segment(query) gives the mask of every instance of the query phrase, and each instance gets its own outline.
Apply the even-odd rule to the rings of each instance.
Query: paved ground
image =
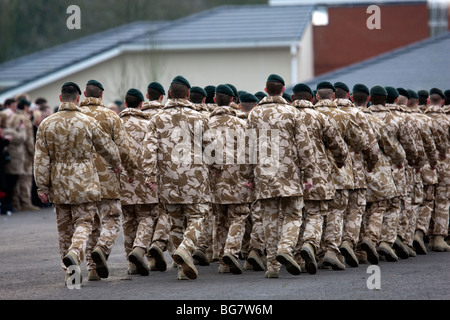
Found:
[[[380,287],[373,289],[368,288],[368,283],[373,284],[373,273],[368,271],[368,265],[361,265],[357,268],[348,268],[344,271],[320,270],[316,275],[302,274],[298,276],[291,275],[282,269],[279,279],[264,279],[264,272],[245,271],[243,275],[221,274],[217,273],[217,264],[199,268],[199,276],[198,280],[180,281],[176,280],[176,269],[170,269],[165,272],[152,272],[149,277],[135,276],[130,277],[126,273],[127,265],[124,254],[121,235],[117,240],[110,259],[110,278],[97,282],[83,282],[81,289],[70,290],[64,286],[64,275],[60,267],[55,218],[51,208],[37,212],[20,212],[8,217],[0,215],[0,300],[161,300],[170,300],[176,305],[172,308],[183,307],[186,300],[205,301],[237,301],[270,305],[271,301],[295,300],[450,300],[450,253],[439,253],[431,252],[426,255],[399,261],[394,263],[381,261],[379,265]],[[83,278],[87,279],[86,270],[83,266]],[[174,311],[189,312],[188,308]]]

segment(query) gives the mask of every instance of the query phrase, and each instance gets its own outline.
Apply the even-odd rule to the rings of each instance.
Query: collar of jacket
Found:
[[[80,107],[89,106],[96,106],[105,107],[104,103],[103,103],[102,99],[98,98],[94,98],[90,97],[85,99],[81,102]]]
[[[354,104],[349,99],[337,98],[339,99],[335,99],[334,102],[335,102],[337,106],[342,107],[354,107]]]
[[[302,100],[298,99],[300,100],[296,100],[293,102],[293,106],[297,108],[313,108],[315,107],[313,103],[307,100]]]
[[[196,103],[198,104],[193,104],[194,109],[200,112],[205,111],[209,112],[209,110],[207,106],[205,105],[207,104],[200,103]]]
[[[335,102],[329,99],[322,99],[324,100],[319,100],[315,105],[315,107],[326,107],[337,108],[337,106]]]
[[[192,103],[189,101],[185,99],[169,99],[165,105],[164,104],[164,109],[174,108],[178,107],[182,107],[189,108],[195,110],[195,109]]]
[[[268,97],[264,97],[260,102],[259,105],[270,104],[285,104],[287,105],[288,103],[283,97],[279,96],[266,96]]]
[[[62,103],[59,108],[58,111],[58,112],[63,111],[77,111],[81,112],[81,110],[76,104],[72,103]]]
[[[136,117],[141,118],[148,120],[151,118],[151,115],[150,115],[146,113],[142,112],[142,110],[134,108],[127,108],[120,112],[119,115],[120,118],[128,116]]]
[[[214,117],[213,116],[225,115],[229,115],[236,116],[237,115],[235,110],[230,106],[221,106],[216,108],[215,108],[213,112],[211,113],[210,118]]]
[[[396,104],[392,104],[386,103],[385,106],[386,109],[390,111],[403,111],[402,107],[400,105]]]
[[[409,108],[411,113],[417,113],[422,114],[422,113],[417,105],[416,106],[410,107]]]
[[[442,108],[440,106],[436,105],[431,105],[426,109],[425,114],[430,113],[443,113]]]
[[[380,104],[376,104],[378,105],[372,105],[369,107],[370,111],[375,112],[391,112],[386,108],[387,107]]]
[[[159,102],[157,101],[146,101],[148,102],[144,102],[142,107],[141,110],[143,111],[149,109],[157,109],[165,107]]]

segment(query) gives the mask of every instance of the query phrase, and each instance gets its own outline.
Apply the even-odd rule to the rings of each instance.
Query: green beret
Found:
[[[211,85],[207,86],[203,89],[207,92],[208,95],[213,96],[214,96],[216,88],[215,86]]]
[[[334,87],[337,88],[339,88],[345,90],[346,92],[350,92],[349,88],[348,87],[345,83],[341,82],[336,82],[335,84],[334,82]]]
[[[250,93],[246,92],[242,92],[239,96],[241,102],[246,103],[258,103],[259,101],[259,99],[254,95]]]
[[[444,94],[440,89],[436,88],[432,88],[431,90],[430,88],[430,95],[434,94],[438,94],[439,95],[444,99],[445,99],[445,95]]]
[[[163,95],[166,95],[165,89],[163,87],[159,82],[153,82],[149,84],[147,89],[151,89],[155,90]]]
[[[81,90],[77,84],[73,82],[67,82],[63,84],[62,88],[68,87],[71,86],[75,87],[80,95],[82,94]]]
[[[386,86],[385,89],[387,93],[387,96],[396,98],[399,97],[399,93],[397,89],[391,86]]]
[[[403,88],[397,88],[398,94],[406,97],[409,99],[411,97],[407,90]]]
[[[261,91],[258,92],[254,94],[259,100],[261,100],[266,97],[267,97],[267,94]]]
[[[203,95],[205,97],[207,97],[208,94],[207,93],[203,88],[196,86],[195,86],[190,89],[190,93],[197,93]]]
[[[289,102],[292,103],[293,101],[291,97],[288,93],[284,92],[283,94],[283,98]]]
[[[95,86],[99,88],[103,91],[104,91],[104,87],[103,86],[99,81],[95,80],[89,80],[87,84],[87,85],[91,85]]]
[[[376,85],[370,89],[370,95],[373,96],[388,96],[387,90],[383,87],[379,85]]]
[[[370,95],[370,92],[367,86],[363,84],[358,84],[354,85],[353,89],[353,93],[364,93],[368,95]]]
[[[335,93],[335,87],[330,82],[324,81],[322,82],[320,82],[317,86],[317,90],[324,89],[332,89]]]
[[[187,79],[182,76],[179,76],[175,77],[172,81],[172,83],[181,84],[187,86],[190,90],[191,86]]]
[[[450,90],[446,90],[445,92],[444,90],[444,94],[448,100],[450,97]]]
[[[427,90],[419,90],[418,92],[418,96],[421,98],[428,98],[429,94]]]
[[[230,84],[226,84],[227,86],[231,88],[234,94],[234,96],[238,96],[238,93],[237,89],[234,85]]]
[[[410,98],[414,98],[418,99],[418,95],[414,90],[408,89],[407,92],[409,93],[410,97]]]
[[[307,85],[303,83],[299,83],[301,84],[296,84],[293,89],[293,93],[302,92],[307,92],[314,96],[314,94],[311,88]]]
[[[283,84],[284,87],[285,83],[284,79],[280,76],[276,74],[271,74],[268,78],[266,82],[278,82]]]
[[[128,91],[126,95],[127,96],[134,96],[138,98],[142,101],[145,101],[144,97],[141,91],[140,91],[136,89],[133,88],[129,90]]]
[[[216,87],[216,93],[221,93],[229,96],[234,97],[234,93],[232,89],[227,85],[223,84],[222,84]]]

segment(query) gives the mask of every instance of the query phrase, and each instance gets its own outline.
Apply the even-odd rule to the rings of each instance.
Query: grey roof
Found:
[[[0,87],[6,87],[9,89],[32,81],[46,75],[65,68],[74,64],[102,53],[136,38],[144,36],[148,33],[154,31],[168,23],[165,22],[136,22],[112,29],[89,36],[61,45],[19,58],[0,65]]]
[[[398,4],[421,3],[427,3],[427,0],[269,0],[269,4],[275,6],[286,5],[303,4],[314,5],[337,6],[346,6],[373,5],[384,4],[382,5],[391,4]],[[431,0],[432,3],[434,0]]]
[[[310,22],[314,6],[295,5],[291,6],[247,5],[242,6],[223,6],[194,15],[177,21],[166,28],[160,30],[149,38],[136,41],[136,44],[144,44],[149,41],[158,45],[183,45],[194,46],[198,44],[206,44],[217,45],[218,42],[227,44],[240,42],[249,45],[256,42],[265,43],[272,41],[296,41],[300,40],[307,25]]]
[[[357,83],[362,83],[369,87],[379,84],[385,86],[403,87],[408,89],[417,90],[425,89],[428,90],[434,87],[442,88],[443,90],[450,89],[450,31],[445,34],[414,43],[405,47],[400,48],[367,60],[316,77],[305,82],[314,90],[319,82],[326,81],[333,83],[340,81],[346,83],[350,89]]]

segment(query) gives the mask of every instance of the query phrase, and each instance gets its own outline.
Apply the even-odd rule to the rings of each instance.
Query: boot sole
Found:
[[[162,257],[160,250],[157,249],[153,247],[149,250],[150,255],[155,259],[155,266],[159,271],[163,272],[167,270],[167,265],[163,255]]]
[[[145,263],[144,261],[143,261],[138,257],[132,253],[129,256],[129,261],[133,263],[136,267],[136,271],[139,275],[144,276],[148,276],[149,274],[149,270],[146,268]]]
[[[389,252],[382,250],[384,249],[380,249],[379,248],[378,253],[381,255],[385,257],[386,261],[391,262],[396,262],[399,260],[394,258],[396,257],[393,257]]]
[[[246,260],[252,265],[253,269],[253,271],[265,271],[265,269],[264,265],[259,263],[257,259],[252,257],[250,257]]]
[[[108,278],[109,274],[109,271],[105,261],[102,258],[101,254],[95,251],[93,251],[91,255],[92,260],[95,262],[96,266],[96,270],[98,275],[102,278]]]
[[[359,265],[357,258],[355,259],[351,253],[346,248],[342,247],[340,250],[341,254],[344,256],[345,260],[346,263],[351,267],[358,267]]]
[[[308,274],[316,274],[317,272],[317,265],[314,257],[309,250],[310,249],[302,249],[300,252],[300,256],[304,259],[305,263],[305,268]]]
[[[301,273],[301,269],[291,262],[289,259],[282,255],[277,255],[276,258],[277,261],[284,265],[289,273],[295,275],[300,275]]]
[[[224,263],[228,265],[231,273],[236,274],[242,274],[242,270],[240,266],[236,265],[236,261],[233,260],[230,256],[226,255],[224,255],[223,258],[222,257]]]
[[[427,253],[426,249],[417,241],[414,240],[413,242],[413,246],[416,252],[416,254],[422,255],[426,255]]]
[[[206,260],[205,260],[203,255],[197,254],[195,253],[197,252],[194,252],[193,257],[193,259],[197,260],[200,266],[208,266],[211,264]]]
[[[345,269],[345,265],[341,266],[338,264],[332,261],[328,260],[325,257],[323,263],[323,264],[327,266],[330,266],[333,270],[338,271],[346,270]]]
[[[179,265],[182,267],[183,271],[184,274],[190,279],[197,279],[197,274],[193,268],[189,265],[181,255],[175,253],[173,256],[173,260]]]
[[[379,259],[377,255],[371,250],[370,246],[364,243],[361,244],[361,249],[365,251],[367,255],[367,261],[372,264],[376,265],[379,263]]]
[[[404,250],[401,245],[397,244],[398,243],[394,242],[393,247],[399,257],[403,259],[408,259],[409,257],[409,253]]]

